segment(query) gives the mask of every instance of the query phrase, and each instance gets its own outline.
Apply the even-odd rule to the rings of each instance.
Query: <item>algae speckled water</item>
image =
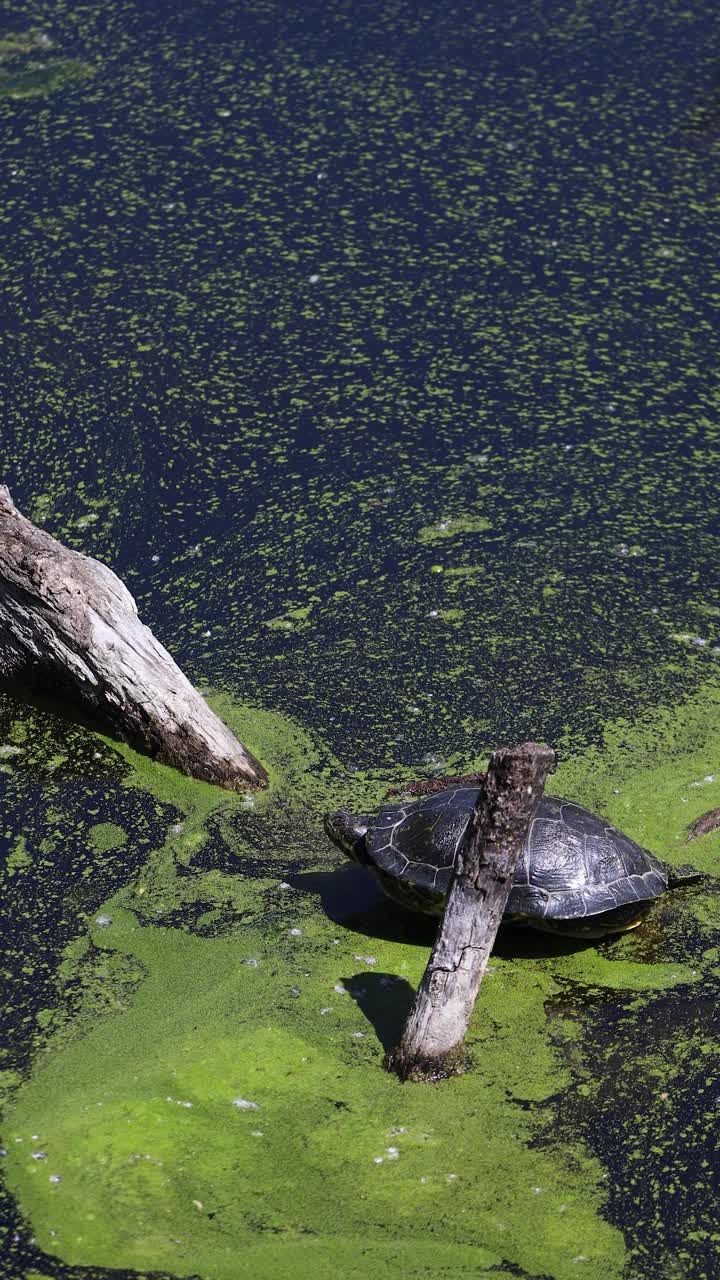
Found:
[[[126,1280],[139,1276],[283,1280],[305,1266],[322,1278],[497,1277],[706,1280],[718,1274],[717,1177],[720,835],[683,846],[687,823],[720,802],[719,335],[720,26],[701,0],[424,5],[391,0],[158,4],[18,0],[0,26],[2,407],[0,473],[21,509],[67,543],[109,562],[134,591],[144,618],[272,773],[269,794],[253,799],[217,794],[40,710],[0,704],[4,929],[2,1275],[14,1280]],[[343,864],[322,833],[322,810],[343,800],[361,810],[401,777],[473,766],[496,744],[530,736],[553,742],[561,758],[553,789],[598,809],[662,857],[703,867],[708,883],[665,898],[638,932],[593,947],[520,931],[501,933],[470,1032],[474,1070],[433,1090],[400,1085],[381,1070],[428,954],[427,927],[385,904],[361,868]]]

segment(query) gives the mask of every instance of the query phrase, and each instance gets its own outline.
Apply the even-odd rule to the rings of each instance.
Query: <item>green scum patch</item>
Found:
[[[469,534],[487,532],[492,526],[491,521],[482,515],[465,515],[453,517],[444,517],[436,523],[421,528],[418,534],[418,541],[425,544],[437,542]]]
[[[139,926],[135,914],[110,901],[101,945],[131,953],[147,973],[129,1008],[92,1026],[57,1053],[49,1049],[9,1118],[13,1189],[31,1216],[42,1247],[73,1264],[159,1268],[211,1277],[283,1274],[305,1257],[325,1275],[346,1256],[352,1275],[370,1276],[383,1258],[396,1275],[423,1274],[429,1265],[495,1267],[507,1259],[533,1273],[541,1260],[557,1276],[572,1275],[577,1238],[583,1238],[589,1275],[607,1276],[609,1260],[621,1263],[622,1242],[598,1215],[597,1170],[580,1149],[562,1154],[533,1148],[537,1122],[517,1105],[520,1098],[544,1104],[565,1081],[547,1044],[543,1003],[555,988],[550,976],[519,982],[506,974],[487,980],[482,1021],[496,1029],[489,1054],[482,1031],[474,1049],[483,1065],[457,1085],[430,1091],[402,1087],[382,1070],[382,1046],[359,1008],[372,985],[376,999],[404,1009],[405,981],[418,982],[424,957],[417,949],[374,940],[370,965],[367,937],[345,929],[338,940],[316,910],[291,908],[269,929],[252,925],[233,936],[207,939],[178,930]],[[38,1134],[44,1158],[34,1159],[32,1133]]]
[[[653,1002],[678,989],[689,993],[717,967],[717,952],[693,909],[697,897],[679,895],[661,945],[649,956],[653,922],[615,944],[575,946],[526,931],[504,931],[483,987],[469,1038],[473,1067],[464,1078],[432,1088],[402,1086],[382,1069],[383,1052],[398,1034],[428,951],[403,935],[392,907],[352,899],[328,916],[321,888],[360,869],[338,868],[318,836],[321,813],[347,784],[339,765],[283,716],[236,707],[226,698],[220,708],[269,766],[273,783],[254,813],[241,797],[227,796],[121,750],[133,765],[125,784],[149,789],[178,815],[162,848],[94,915],[85,945],[67,948],[62,979],[76,990],[71,1016],[55,1013],[47,1043],[8,1113],[5,1127],[10,1183],[44,1250],[72,1264],[159,1269],[206,1278],[284,1274],[304,1261],[322,1275],[372,1276],[381,1264],[389,1275],[432,1275],[446,1268],[565,1276],[621,1276],[625,1251],[621,1235],[602,1216],[608,1191],[589,1146],[568,1139],[561,1125],[562,1097],[588,1099],[602,1087],[584,1051],[583,1002],[622,1000],[652,1016]],[[678,852],[686,823],[718,798],[707,778],[720,746],[717,690],[710,687],[685,707],[608,729],[604,746],[562,766],[552,788],[591,803],[666,857]],[[203,864],[205,841],[212,842],[214,814],[226,844],[236,844],[236,867],[221,871]],[[718,867],[716,836],[709,836],[696,858],[710,872]],[[354,795],[376,803],[378,779],[353,778]],[[279,814],[295,816],[278,822],[282,845],[258,855]],[[677,951],[688,916],[695,923],[694,953]],[[98,970],[116,994],[97,1015]],[[304,852],[299,871],[286,883],[286,868]],[[646,1053],[642,1078],[655,1068]]]
[[[50,65],[36,64],[31,62],[21,70],[0,70],[0,97],[21,99],[42,97],[76,81],[83,80],[93,76],[94,68],[78,59],[55,59]]]

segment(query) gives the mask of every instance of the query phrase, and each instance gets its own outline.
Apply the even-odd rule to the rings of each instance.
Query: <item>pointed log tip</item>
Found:
[[[187,776],[237,794],[250,794],[267,788],[269,784],[269,779],[265,770],[258,765],[252,776],[247,773],[218,774],[214,771],[197,768],[175,761],[161,761],[177,769]]]
[[[240,793],[247,793],[266,789],[269,784],[269,776],[263,766],[254,760],[253,765],[254,773],[251,778],[246,774],[233,777],[222,783],[225,788]]]
[[[263,765],[245,749],[245,759],[242,765],[228,763],[225,768],[216,761],[201,754],[176,751],[173,744],[159,743],[155,737],[129,741],[131,746],[160,763],[179,770],[187,776],[238,793],[248,793],[267,788],[269,784],[269,776]],[[117,734],[117,727],[108,725],[108,731],[112,734]]]

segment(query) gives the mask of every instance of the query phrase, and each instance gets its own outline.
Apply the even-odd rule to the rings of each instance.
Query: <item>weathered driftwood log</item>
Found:
[[[264,786],[268,778],[263,768],[215,714],[138,617],[135,601],[119,578],[105,564],[67,548],[19,514],[6,487],[0,485],[0,681],[13,692],[45,693],[83,714],[138,749],[194,777],[232,789]]]
[[[556,756],[549,748],[529,743],[495,752],[470,823],[450,887],[445,912],[432,953],[399,1044],[386,1058],[387,1069],[395,1071],[402,1080],[435,1080],[464,1071],[464,1039],[480,985],[508,897],[517,860]]]

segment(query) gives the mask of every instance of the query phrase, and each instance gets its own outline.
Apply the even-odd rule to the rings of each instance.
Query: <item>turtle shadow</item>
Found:
[[[385,973],[364,971],[341,980],[363,1015],[372,1026],[385,1053],[389,1052],[398,1043],[415,998],[415,990],[406,979]]]
[[[329,919],[339,926],[371,938],[431,948],[436,935],[439,920],[404,908],[386,897],[372,874],[363,867],[349,861],[328,872],[308,871],[288,875],[288,882],[297,890],[318,896],[323,910]],[[612,945],[615,939],[575,938],[534,929],[527,926],[506,924],[502,926],[496,938],[492,953],[504,959],[549,959],[585,950],[592,947]]]
[[[562,957],[602,946],[612,945],[615,940],[611,935],[606,938],[573,937],[542,931],[526,925],[507,924],[502,926],[497,935],[492,954],[500,958],[509,960],[536,959],[551,959],[555,957]]]

